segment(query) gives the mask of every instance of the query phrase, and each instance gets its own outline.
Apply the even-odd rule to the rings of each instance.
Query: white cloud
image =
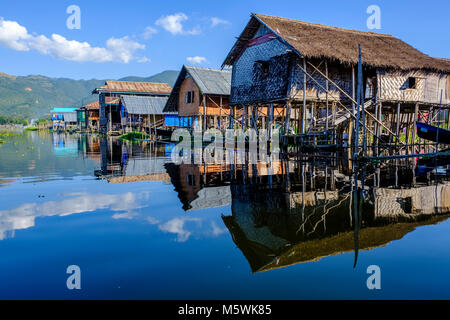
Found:
[[[207,62],[207,59],[205,57],[195,56],[193,57],[187,57],[187,61],[194,64],[201,64]]]
[[[117,195],[101,194],[81,194],[59,201],[50,201],[42,203],[26,203],[16,208],[8,210],[0,210],[0,240],[4,239],[7,231],[31,228],[35,225],[35,219],[38,217],[61,216],[68,216],[74,214],[90,212],[94,212],[98,210],[109,210],[115,212],[113,219],[126,218],[131,218],[136,215],[137,210],[143,207],[140,200],[146,194],[137,194],[129,192]]]
[[[216,17],[212,17],[211,20],[211,27],[216,27],[216,26],[221,24],[228,25],[230,24],[230,22],[226,20],[221,19]]]
[[[185,223],[189,221],[194,222],[201,222],[201,219],[197,218],[174,218],[159,226],[159,229],[162,231],[175,234],[177,235],[177,241],[180,242],[186,242],[189,238],[191,236],[192,232],[185,230]]]
[[[137,62],[142,63],[146,63],[151,61],[149,58],[145,57],[141,57],[137,59]]]
[[[218,226],[217,225],[214,221],[211,221],[212,230],[212,234],[215,236],[218,236],[227,232],[227,229],[223,228],[221,228]]]
[[[35,50],[43,54],[52,56],[57,59],[81,62],[115,62],[128,63],[133,60],[137,59],[135,56],[136,51],[145,49],[145,45],[141,44],[126,37],[120,38],[111,38],[107,40],[106,47],[93,47],[87,42],[81,42],[73,40],[69,40],[62,36],[57,34],[52,34],[50,38],[43,35],[33,35],[29,33],[26,28],[14,21],[6,21],[0,18],[0,45],[19,51],[24,51]]]
[[[158,33],[158,30],[152,27],[148,26],[145,30],[143,34],[142,33],[142,38],[146,40],[150,39],[154,34]]]
[[[28,51],[29,49],[26,43],[31,37],[28,33],[27,29],[14,21],[4,21],[3,18],[0,18],[0,44],[9,48],[19,51]]]
[[[163,28],[174,35],[197,35],[201,33],[201,29],[199,27],[195,27],[190,30],[185,30],[183,26],[182,22],[188,20],[188,16],[183,13],[178,13],[171,15],[163,16],[156,21],[155,24]]]

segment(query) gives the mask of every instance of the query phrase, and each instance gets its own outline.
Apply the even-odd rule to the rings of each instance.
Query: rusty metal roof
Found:
[[[99,101],[94,101],[96,102],[93,102],[82,107],[85,108],[87,110],[98,110],[100,106],[99,103]]]
[[[122,81],[118,81],[108,80],[104,86],[99,87],[95,89],[93,93],[108,92],[117,92],[124,93],[128,92],[137,93],[143,93],[166,94],[170,94],[172,89],[169,84],[165,83],[140,82]]]

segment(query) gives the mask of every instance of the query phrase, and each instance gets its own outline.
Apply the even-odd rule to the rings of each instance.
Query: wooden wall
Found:
[[[179,116],[195,116],[199,114],[199,107],[201,103],[201,99],[199,90],[197,86],[191,77],[187,77],[181,84],[179,93],[178,102],[179,110],[178,108]],[[194,91],[194,99],[193,103],[187,104],[185,101],[185,94],[190,91]]]

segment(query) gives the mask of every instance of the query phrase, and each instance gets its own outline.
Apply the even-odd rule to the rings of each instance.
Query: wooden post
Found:
[[[245,132],[247,123],[246,124],[247,120],[246,122],[247,116],[247,106],[243,105],[242,120],[242,125],[241,123],[242,131]]]
[[[202,105],[203,103],[203,116],[202,123],[203,121],[202,125],[203,131],[206,131],[207,126],[206,125],[206,99],[205,95],[203,95],[203,99],[201,100],[203,100]]]
[[[416,148],[415,143],[416,139],[417,125],[416,127],[417,121],[417,117],[419,108],[419,104],[417,102],[415,105],[413,120],[413,127],[412,138],[413,150],[414,154],[416,152]]]
[[[328,120],[329,112],[329,104],[328,97],[329,85],[328,76],[329,78],[328,71],[328,67],[327,60],[325,60],[325,65],[326,83],[326,124],[325,128],[328,132],[329,122],[329,118]]]
[[[112,108],[110,104],[109,109],[109,115],[108,126],[109,124],[108,132],[111,133],[112,129],[112,112],[111,110]]]
[[[287,144],[287,137],[289,130],[290,114],[291,106],[290,102],[287,102],[286,108],[286,112],[284,128],[284,139],[283,139],[285,144]]]
[[[382,125],[381,127],[378,123],[377,126],[377,136],[378,151],[378,155],[380,151],[380,146],[379,148],[381,136],[382,130]],[[379,108],[378,115],[378,120],[380,121],[384,120],[383,119],[382,102],[380,102],[378,108]]]
[[[356,87],[355,78],[355,69],[353,64],[352,67],[352,100],[353,98],[352,105],[352,114],[355,115],[356,105],[355,107],[356,91],[355,85]],[[349,144],[351,144],[352,149],[355,145],[354,139],[355,137],[354,131],[355,129],[355,125],[351,125],[355,122],[354,121],[352,116],[349,121],[350,121],[349,138]]]
[[[376,150],[377,144],[378,143],[377,138],[378,124],[375,120],[374,122],[373,139],[372,144],[373,152],[373,156],[377,155],[376,154]],[[376,104],[375,107],[375,116],[378,120],[379,116],[379,104]]]
[[[274,108],[272,102],[269,106],[268,113],[268,132],[270,138],[272,131],[272,127],[274,115]]]
[[[397,146],[399,139],[400,120],[400,113],[401,105],[399,102],[397,105],[396,126],[396,141],[395,145]]]
[[[306,94],[307,78],[306,71],[307,73],[306,58],[303,58],[303,67],[304,71],[303,84],[303,108],[302,113],[303,111],[302,118],[302,133],[305,134],[306,130]]]
[[[222,101],[223,103],[222,98],[222,96],[220,96],[220,111],[219,124],[219,128],[217,129],[222,130],[222,107],[223,109]]]
[[[333,115],[332,119],[330,120],[333,122],[333,126],[336,132],[336,129],[336,103],[334,100],[331,104],[331,112]]]

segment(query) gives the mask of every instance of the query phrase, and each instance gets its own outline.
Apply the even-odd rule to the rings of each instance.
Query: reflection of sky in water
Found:
[[[117,220],[125,219],[156,226],[159,231],[175,235],[174,240],[181,242],[187,241],[192,235],[200,237],[220,235],[226,232],[219,214],[215,216],[191,213],[187,215],[180,207],[179,202],[172,190],[172,186],[158,182],[150,183],[140,183],[133,185],[133,191],[129,191],[129,184],[110,184],[80,177],[65,183],[57,182],[49,182],[37,184],[22,184],[20,180],[4,189],[4,196],[9,197],[8,203],[0,204],[0,239],[4,239],[8,235],[13,236],[15,231],[35,227],[40,218],[56,216],[62,217],[77,214],[93,214],[106,211],[110,212],[111,218]],[[174,206],[167,205],[170,201]],[[138,184],[143,187],[135,188]]]
[[[323,258],[317,261],[297,264],[252,275],[247,259],[224,224],[223,216],[231,216],[229,187],[201,189],[190,203],[191,210],[184,211],[178,193],[168,181],[146,181],[130,183],[111,183],[95,179],[93,171],[101,168],[100,154],[93,153],[87,158],[85,142],[77,141],[78,156],[74,158],[74,149],[68,144],[67,152],[60,153],[53,143],[52,136],[39,136],[33,132],[22,138],[26,143],[7,143],[1,147],[0,161],[0,298],[50,298],[199,299],[203,298],[220,299],[299,299],[450,298],[450,278],[446,272],[450,267],[449,243],[450,220],[422,226],[381,247],[360,251],[357,268],[353,269],[354,252],[350,251]],[[236,223],[261,243],[276,235],[278,230],[269,230],[259,215],[251,216],[245,214],[244,208],[253,209],[251,203],[242,200],[240,208],[234,201]],[[382,273],[382,291],[373,292],[366,289],[366,268],[373,264],[380,265]],[[65,270],[71,264],[80,265],[82,272],[82,291],[68,291],[65,286],[67,277]],[[134,175],[143,168],[134,151],[125,172]],[[270,227],[288,228],[289,224],[275,224]],[[431,200],[419,193],[417,199]],[[398,209],[401,204],[391,201]],[[252,249],[261,250],[257,243]],[[281,247],[290,244],[280,242]],[[441,174],[447,173],[439,168]]]

